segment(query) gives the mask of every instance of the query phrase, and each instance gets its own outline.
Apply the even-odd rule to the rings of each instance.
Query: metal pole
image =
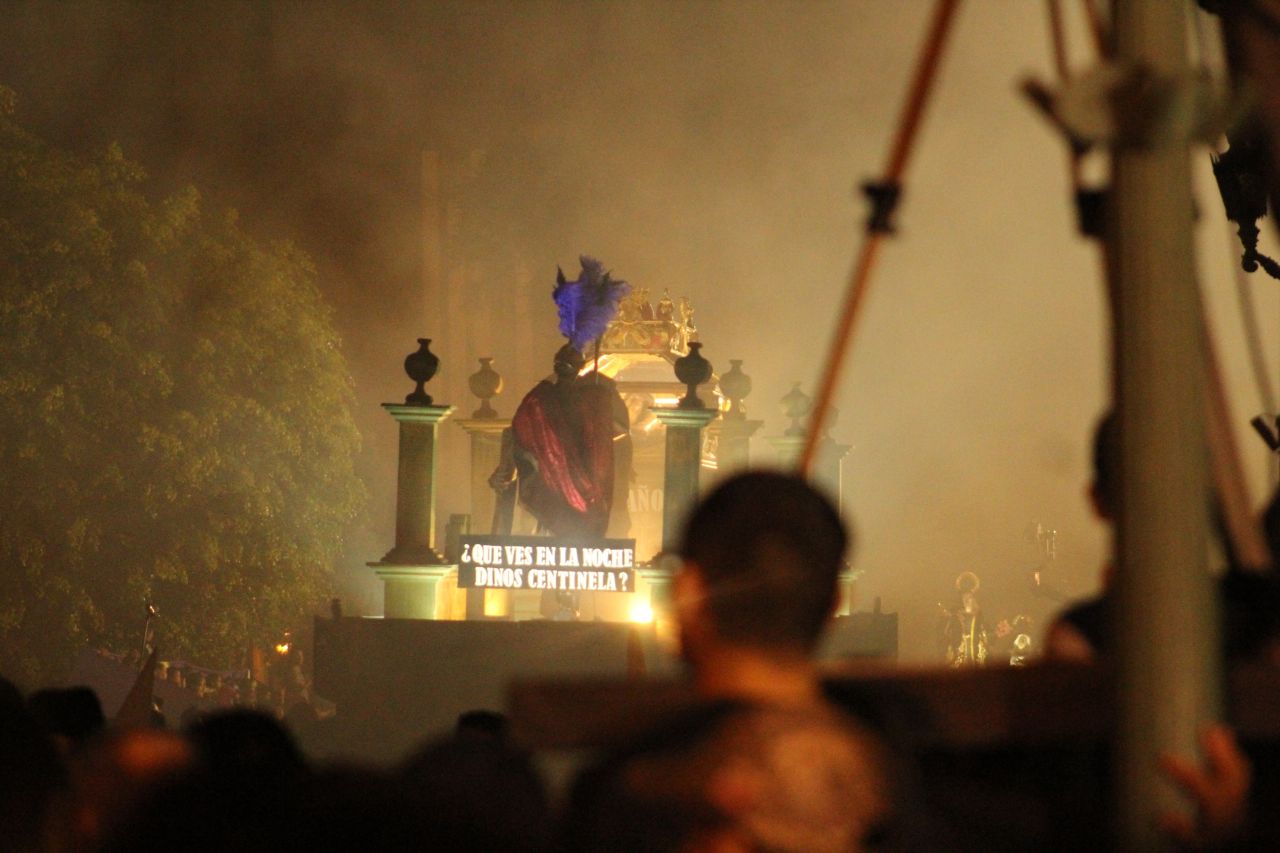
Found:
[[[1198,728],[1217,715],[1219,686],[1216,604],[1206,565],[1209,520],[1204,390],[1204,352],[1199,301],[1194,275],[1191,180],[1187,140],[1170,138],[1143,145],[1120,143],[1115,151],[1110,219],[1112,256],[1117,286],[1117,402],[1120,420],[1122,488],[1118,542],[1120,568],[1115,588],[1118,710],[1116,763],[1117,829],[1120,848],[1131,852],[1165,849],[1155,816],[1185,806],[1158,771],[1157,755],[1168,750],[1194,756]],[[1117,61],[1141,67],[1163,79],[1187,70],[1183,5],[1165,0],[1115,0],[1114,26]]]

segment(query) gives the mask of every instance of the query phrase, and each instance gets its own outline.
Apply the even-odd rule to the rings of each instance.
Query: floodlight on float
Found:
[[[654,613],[649,601],[638,600],[631,605],[629,613],[629,621],[636,623],[650,623],[654,621]]]

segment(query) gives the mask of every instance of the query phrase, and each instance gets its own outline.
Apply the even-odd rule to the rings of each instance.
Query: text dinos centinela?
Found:
[[[630,572],[625,570],[588,570],[523,568],[474,566],[474,586],[480,588],[626,592],[632,591],[633,583]]]

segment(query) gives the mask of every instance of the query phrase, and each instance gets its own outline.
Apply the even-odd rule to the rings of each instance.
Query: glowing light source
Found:
[[[509,614],[510,608],[510,591],[498,589],[484,589],[484,603],[483,612],[486,617],[505,616]]]
[[[629,620],[636,623],[651,623],[654,619],[654,614],[649,601],[637,600],[632,605],[629,612]]]
[[[281,655],[285,655],[289,652],[291,645],[288,641],[275,645],[275,651]]]

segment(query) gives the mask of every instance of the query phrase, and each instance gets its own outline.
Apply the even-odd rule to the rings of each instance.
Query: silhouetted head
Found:
[[[247,716],[235,713],[209,718],[191,727],[195,750],[175,735],[151,731],[143,734],[158,744],[168,740],[182,744],[190,760],[175,773],[158,779],[137,802],[137,807],[112,816],[116,824],[96,849],[101,853],[165,853],[175,850],[210,853],[233,850],[254,853],[282,850],[329,849],[363,849],[336,829],[373,816],[359,812],[352,803],[323,798],[310,784],[310,775],[292,771],[287,742],[282,744],[275,729]],[[380,822],[361,825],[367,837],[370,824],[381,830]],[[390,823],[391,814],[385,812],[378,816]],[[313,809],[303,814],[303,803]]]
[[[278,721],[263,713],[247,710],[234,710],[210,715],[197,722],[187,733],[201,763],[215,772],[236,775],[282,777],[286,778],[302,773],[305,769],[304,759],[293,739]]]
[[[554,359],[554,371],[557,377],[563,379],[572,378],[578,375],[585,363],[583,355],[570,344],[564,344],[556,353]]]
[[[47,813],[55,796],[65,785],[65,769],[52,741],[26,708],[16,687],[0,677],[0,848],[20,850],[44,849],[42,842]]]
[[[455,729],[455,735],[462,737],[477,737],[483,739],[490,739],[500,742],[505,742],[509,726],[508,718],[500,712],[482,709],[476,709],[463,712],[457,718]]]
[[[297,823],[289,832],[284,849],[307,850],[377,850],[386,853],[414,853],[431,850],[455,850],[464,853],[466,849],[433,845],[437,815],[435,804],[418,802],[398,778],[380,770],[350,766],[337,766],[323,770],[303,787]]]
[[[15,684],[2,676],[0,676],[0,713],[15,713],[20,709],[24,708],[22,694]]]
[[[528,756],[493,738],[455,736],[430,743],[410,757],[399,773],[399,787],[412,801],[416,811],[433,815],[429,832],[419,838],[419,849],[446,850],[461,852],[500,850],[515,853],[536,853],[550,849],[551,812],[544,784]]]
[[[68,822],[73,838],[72,849],[98,849],[145,810],[152,798],[182,778],[192,765],[192,753],[188,744],[176,734],[148,729],[132,729],[112,732],[90,744],[73,767],[74,796]]]
[[[755,471],[729,478],[702,501],[687,521],[680,552],[686,562],[681,587],[695,586],[692,609],[680,615],[682,632],[694,627],[690,620],[711,628],[719,640],[757,648],[810,652],[835,606],[837,580],[850,539],[835,506],[801,478],[790,474]]]
[[[79,747],[105,728],[105,717],[98,697],[91,688],[83,686],[61,689],[44,689],[32,694],[28,700],[28,707],[32,715],[50,736],[61,739],[70,747]]]

